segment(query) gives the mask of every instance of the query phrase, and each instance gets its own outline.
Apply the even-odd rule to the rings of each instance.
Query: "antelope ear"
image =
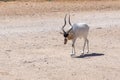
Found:
[[[62,32],[60,32],[60,34],[65,34]]]

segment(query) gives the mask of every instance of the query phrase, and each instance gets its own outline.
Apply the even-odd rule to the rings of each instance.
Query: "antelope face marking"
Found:
[[[65,38],[68,37],[69,34],[65,32],[64,35]]]
[[[66,38],[70,35],[68,33],[64,33],[64,44],[67,44],[68,39]]]

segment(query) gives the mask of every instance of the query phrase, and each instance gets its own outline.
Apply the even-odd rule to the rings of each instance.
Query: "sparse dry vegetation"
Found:
[[[119,80],[120,78],[120,21],[120,0],[0,0],[0,80]],[[82,22],[87,23],[90,27],[90,31],[88,36],[90,43],[90,51],[89,56],[82,58],[71,58],[69,53],[71,52],[71,43],[69,40],[67,45],[63,45],[63,35],[59,34],[64,23],[64,17],[66,13],[71,13],[71,20],[72,24],[75,22]],[[83,46],[82,41],[78,39],[76,46],[76,55],[80,56],[80,50]],[[105,55],[99,56],[90,54],[103,54]],[[69,27],[68,22],[66,27]]]
[[[72,2],[47,2],[49,1],[44,2],[40,3],[42,2],[19,2],[21,1],[17,2],[19,1],[15,2],[17,1],[13,2],[15,1],[4,3],[0,3],[0,15],[9,15],[7,16],[14,15],[34,15],[38,14],[41,15],[45,13],[54,12],[54,13],[57,12],[74,12],[89,11],[96,11],[109,10],[107,11],[112,10],[119,10],[120,8],[120,1],[101,1],[97,0],[99,1],[82,1],[84,2],[75,1],[74,3]],[[22,0],[24,1],[26,0]]]

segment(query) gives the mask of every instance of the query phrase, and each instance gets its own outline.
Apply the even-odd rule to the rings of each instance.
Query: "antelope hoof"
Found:
[[[69,54],[71,55],[71,57],[75,55],[76,54],[71,53],[73,54]]]
[[[90,51],[85,52],[88,54],[89,52]]]
[[[81,55],[84,55],[84,53],[81,53]]]

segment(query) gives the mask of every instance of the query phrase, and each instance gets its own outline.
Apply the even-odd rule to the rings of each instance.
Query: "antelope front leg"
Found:
[[[89,53],[89,40],[87,38],[86,42],[87,40],[87,53]]]
[[[87,39],[84,39],[84,43],[83,48],[82,55],[84,55],[84,52],[86,44]]]
[[[73,54],[74,56],[76,52],[75,51],[75,43],[76,39],[72,40],[72,52],[71,57]]]

